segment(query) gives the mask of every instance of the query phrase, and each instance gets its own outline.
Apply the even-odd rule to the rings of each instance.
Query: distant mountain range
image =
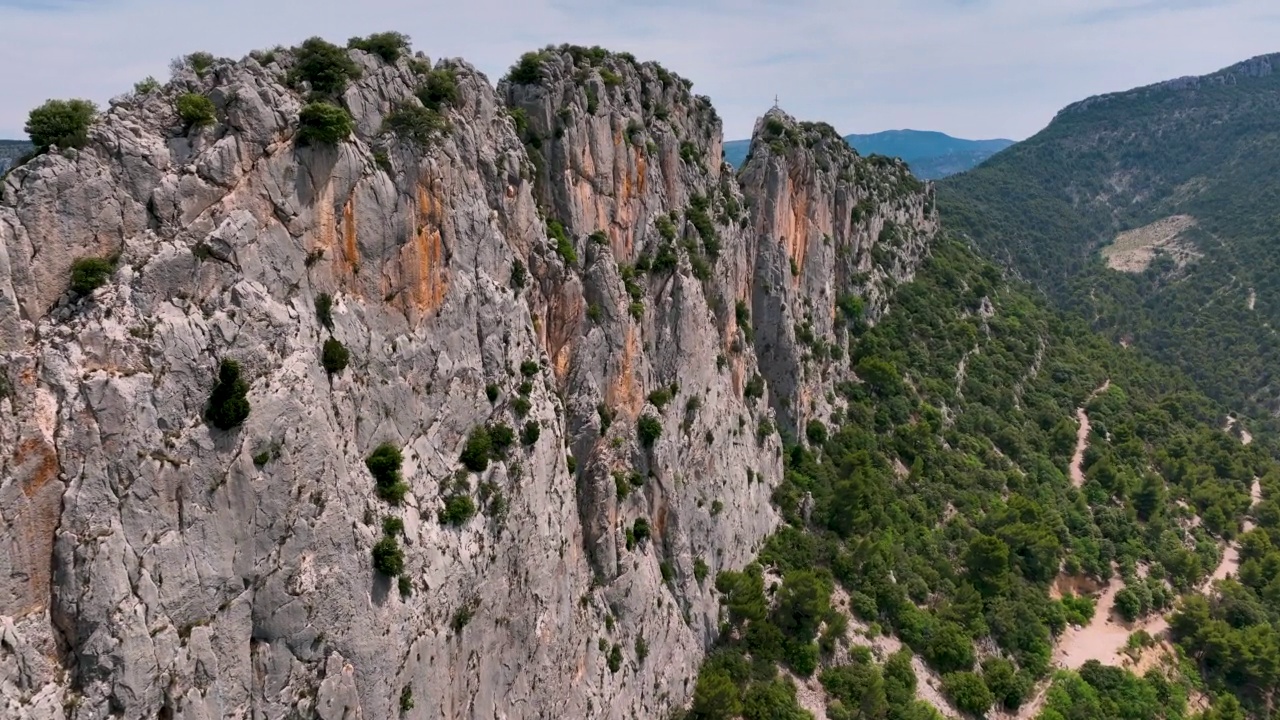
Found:
[[[845,140],[863,155],[877,154],[900,158],[907,162],[914,174],[923,179],[938,179],[969,170],[999,151],[1012,145],[1014,141],[1006,139],[972,140],[956,138],[940,132],[912,130],[893,130],[870,134],[854,134],[845,136]],[[750,147],[750,140],[725,141],[724,148],[726,158],[736,169],[744,162]]]
[[[15,161],[32,150],[32,146],[30,142],[26,141],[12,140],[0,140],[0,174],[5,173]]]

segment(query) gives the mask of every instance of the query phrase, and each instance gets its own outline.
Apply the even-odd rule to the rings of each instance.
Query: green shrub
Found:
[[[508,425],[504,423],[497,423],[489,426],[488,431],[491,444],[491,458],[496,459],[504,456],[515,439],[513,429]]]
[[[460,98],[455,69],[450,68],[442,68],[428,72],[423,83],[416,95],[425,107],[440,112],[447,108],[456,106]]]
[[[525,266],[522,261],[516,259],[513,263],[510,280],[511,286],[517,290],[523,289],[526,283],[527,273]]]
[[[819,420],[815,419],[809,421],[806,426],[806,436],[812,445],[820,446],[826,443],[828,435],[828,431],[826,425]]]
[[[450,625],[455,633],[459,633],[463,630],[473,617],[474,613],[473,609],[469,606],[465,606],[456,610],[451,620]]]
[[[595,323],[599,323],[603,314],[599,305],[595,303],[592,303],[588,305],[586,312],[588,319]]]
[[[470,496],[466,494],[458,494],[448,497],[445,501],[445,506],[439,514],[439,519],[443,524],[459,526],[470,520],[476,513],[476,505]]]
[[[510,70],[508,74],[508,80],[515,84],[538,84],[541,80],[543,63],[547,57],[544,52],[526,52]]]
[[[607,87],[611,88],[620,85],[622,81],[620,76],[607,68],[601,68],[599,72],[603,83]]]
[[[71,100],[50,100],[30,111],[28,119],[24,129],[30,138],[36,153],[43,153],[56,146],[60,149],[75,148],[82,148],[88,143],[88,131],[97,114],[97,107],[89,100],[73,99]]]
[[[300,113],[297,140],[299,145],[337,144],[349,137],[354,128],[354,123],[349,113],[343,108],[324,102],[313,102],[304,107]]]
[[[134,84],[134,92],[138,95],[146,95],[151,93],[160,88],[160,83],[152,75]]]
[[[641,517],[635,520],[632,528],[632,532],[636,542],[641,542],[651,537],[651,528],[647,518]]]
[[[323,326],[329,330],[333,330],[332,307],[333,302],[331,296],[327,293],[321,293],[315,299],[314,304],[317,317]]]
[[[297,62],[293,72],[293,79],[309,83],[312,91],[321,95],[335,96],[343,92],[349,80],[358,79],[361,74],[360,68],[343,49],[318,37],[313,37],[303,42],[297,53]]]
[[[492,403],[496,401],[501,393],[498,385],[490,383],[486,385],[485,392],[488,401]]]
[[[696,580],[700,585],[708,575],[709,569],[705,561],[700,556],[694,560],[694,575]]]
[[[423,148],[427,148],[451,128],[446,117],[438,111],[412,103],[401,103],[384,120],[382,131],[391,133],[405,141],[412,142]]]
[[[271,457],[270,452],[264,450],[254,455],[252,459],[255,465],[260,467],[265,465],[270,461]]]
[[[662,426],[660,421],[652,416],[645,414],[640,417],[637,422],[637,430],[639,439],[643,447],[647,448],[651,448],[662,433]]]
[[[412,595],[412,583],[410,578],[406,575],[403,574],[398,577],[398,589],[402,598],[406,598]]]
[[[221,430],[229,430],[242,424],[250,413],[250,405],[247,399],[248,383],[242,378],[239,364],[235,360],[223,359],[220,364],[218,379],[213,389],[206,412],[206,420]]]
[[[540,426],[535,420],[528,420],[525,424],[521,432],[521,441],[523,445],[530,446],[535,445],[540,436]]]
[[[667,388],[663,387],[648,394],[648,401],[661,411],[671,399],[671,391]]]
[[[400,504],[408,489],[401,476],[402,455],[398,447],[390,443],[381,443],[366,459],[366,466],[374,477],[377,493],[381,498],[393,504]]]
[[[563,259],[566,264],[571,266],[577,264],[576,250],[563,225],[557,219],[548,219],[546,222],[547,236],[555,242],[555,249],[558,255]]]
[[[373,565],[378,572],[389,577],[399,576],[404,570],[404,559],[403,552],[394,538],[389,536],[385,536],[375,544],[372,551]]]
[[[512,404],[513,409],[519,418],[527,415],[531,408],[531,402],[525,397],[517,397]]]
[[[114,270],[114,264],[106,259],[91,257],[77,259],[72,263],[70,289],[79,295],[86,295],[98,288],[105,285]]]
[[[340,341],[330,337],[323,343],[322,362],[325,369],[330,375],[340,373],[347,367],[349,360],[349,352]]]
[[[387,175],[394,175],[394,167],[387,152],[381,149],[374,151],[373,157],[376,165]]]
[[[538,374],[541,369],[541,365],[535,360],[529,359],[522,362],[520,368],[521,374],[525,377],[533,377]],[[523,392],[521,394],[527,394],[529,393]]]
[[[757,372],[745,383],[743,392],[746,399],[758,399],[763,396],[764,388],[764,381],[762,376]]]
[[[415,704],[411,688],[407,686],[402,689],[402,692],[399,699],[399,706],[401,714],[406,713],[414,708]]]
[[[202,78],[212,66],[216,59],[211,53],[200,51],[186,56],[185,62],[198,76]]]
[[[378,56],[388,64],[395,64],[402,55],[408,52],[410,44],[410,38],[406,35],[396,32],[383,32],[372,34],[364,38],[354,37],[348,41],[347,48],[358,49]]]
[[[402,534],[404,530],[404,524],[403,519],[397,516],[385,516],[382,525],[384,535],[388,537],[395,537]]]
[[[950,673],[943,677],[943,691],[955,704],[957,708],[965,712],[981,717],[989,710],[994,701],[994,697],[981,677],[975,673],[966,671]]]
[[[185,93],[176,99],[176,108],[186,129],[197,129],[214,124],[216,120],[216,111],[212,102],[207,96],[197,93]]]
[[[753,334],[751,324],[751,317],[749,308],[744,300],[737,300],[735,306],[735,315],[738,326],[742,329],[744,336],[747,342],[751,342],[753,338]]]
[[[479,426],[473,429],[467,440],[460,457],[461,462],[470,470],[474,472],[482,472],[487,469],[492,450],[492,440],[489,433],[489,429],[485,426]]]
[[[612,647],[607,660],[607,663],[611,673],[617,673],[620,669],[623,661],[621,646],[615,643]]]

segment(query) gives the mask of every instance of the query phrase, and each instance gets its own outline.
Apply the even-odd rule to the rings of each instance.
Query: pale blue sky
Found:
[[[514,0],[310,0],[304,3],[275,0],[0,0],[0,137],[20,137],[27,110],[50,97],[86,97],[102,103],[148,74],[165,79],[169,59],[198,49],[236,58],[255,48],[295,43],[317,33],[341,44],[349,37],[392,28],[411,35],[415,46],[432,57],[462,56],[485,71],[494,82],[523,51],[554,43],[598,44],[658,61],[694,82],[696,92],[709,95],[723,118],[728,139],[748,137],[754,120],[780,94],[783,108],[803,119],[826,120],[845,133],[912,127],[971,137],[1026,137],[1041,128],[1064,105],[1087,96],[1190,74],[1204,74],[1257,54],[1280,51],[1280,8],[1275,0],[652,0],[648,1]]]

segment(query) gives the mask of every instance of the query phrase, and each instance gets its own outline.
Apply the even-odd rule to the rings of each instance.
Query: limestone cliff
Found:
[[[819,142],[758,152],[738,181],[720,160],[721,126],[709,102],[659,66],[599,51],[560,47],[526,57],[497,91],[467,63],[348,52],[358,71],[331,99],[350,112],[355,132],[337,144],[303,142],[297,116],[318,89],[298,81],[296,52],[282,51],[180,71],[161,90],[119,99],[95,124],[85,149],[44,154],[8,174],[0,201],[0,540],[0,699],[6,716],[41,718],[389,717],[450,718],[656,717],[687,699],[698,664],[719,628],[714,573],[748,563],[777,521],[768,498],[781,473],[781,442],[771,426],[798,427],[842,370],[806,370],[795,327],[802,306],[815,337],[836,344],[835,303],[849,293],[864,297],[869,320],[885,309],[892,283],[910,276],[932,229],[927,196],[899,167],[880,168]],[[252,412],[242,426],[220,431],[203,416],[222,359],[241,364]],[[381,500],[365,459],[384,442],[401,451],[408,492],[401,506]],[[443,73],[456,88],[430,138],[412,137],[397,120],[424,107],[423,85]],[[476,472],[460,461],[470,436],[483,427],[514,427],[520,438]],[[83,296],[68,289],[74,260],[110,257],[116,268],[105,285]],[[404,572],[397,580],[375,570],[371,552],[386,531],[404,546]],[[210,98],[217,121],[198,129],[177,114],[176,99],[191,92]],[[327,373],[321,350],[333,338],[351,352],[346,368]]]
[[[752,213],[750,229],[756,251],[749,290],[751,314],[755,319],[755,348],[782,426],[802,437],[808,419],[826,420],[832,407],[831,387],[852,377],[846,351],[852,331],[864,323],[874,323],[888,308],[893,287],[912,278],[938,225],[931,187],[913,178],[903,162],[881,157],[860,158],[829,124],[798,122],[775,108],[757,122],[749,156],[741,172],[742,188]]]

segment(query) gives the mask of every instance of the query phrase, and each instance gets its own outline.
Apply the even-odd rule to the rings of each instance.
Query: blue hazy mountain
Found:
[[[937,179],[969,170],[1015,142],[1007,139],[973,140],[956,138],[940,132],[911,130],[893,130],[878,133],[847,135],[844,139],[863,155],[877,154],[901,158],[908,163],[914,174],[923,179]],[[744,162],[749,150],[750,140],[725,141],[724,148],[726,158],[736,169]]]

